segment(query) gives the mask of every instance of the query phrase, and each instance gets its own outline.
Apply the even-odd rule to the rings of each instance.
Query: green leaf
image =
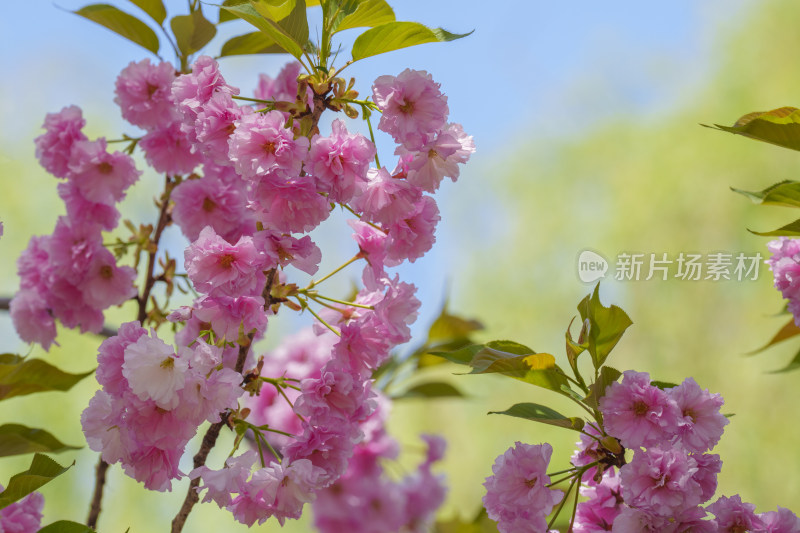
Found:
[[[800,369],[800,351],[799,351],[790,362],[783,368],[770,373],[783,373],[792,371]]]
[[[589,386],[589,394],[583,400],[586,405],[594,409],[599,409],[599,401],[605,394],[607,387],[618,380],[622,373],[614,368],[607,366],[603,366],[600,371],[597,381]]]
[[[664,390],[674,388],[678,386],[679,385],[674,383],[655,380],[652,380],[650,384],[662,390]]]
[[[411,22],[389,22],[367,30],[356,38],[352,48],[352,56],[354,61],[396,50],[425,43],[449,41],[469,36],[472,32],[465,34],[453,34],[439,28],[431,29],[419,23]]]
[[[796,150],[800,150],[800,110],[793,107],[782,107],[771,111],[750,113],[738,119],[734,125],[730,127],[715,124],[716,129],[744,136],[779,146]]]
[[[164,6],[162,0],[128,0],[150,16],[157,24],[162,25],[166,17],[166,11]]]
[[[555,359],[551,354],[541,353],[537,354],[533,353],[526,355],[518,355],[490,348],[488,344],[484,348],[477,352],[470,364],[473,368],[471,374],[479,374],[498,373],[565,395],[570,395],[562,387],[568,385],[564,372],[555,363]],[[508,341],[501,341],[507,345]]]
[[[577,343],[572,339],[571,330],[572,324],[574,321],[574,316],[565,333],[566,352],[568,360],[572,369],[578,374],[577,364],[578,356],[585,351],[587,346],[585,342],[585,339],[589,325],[588,321],[584,321],[579,336],[579,342]]]
[[[476,320],[466,319],[450,314],[444,308],[441,313],[436,319],[431,326],[428,333],[428,343],[432,345],[438,343],[449,342],[455,340],[468,338],[471,333],[484,329],[483,324]]]
[[[268,19],[256,10],[253,5],[255,1],[245,4],[226,6],[221,7],[251,24],[275,41],[278,46],[298,59],[302,57],[304,47],[308,39],[308,28],[305,10],[305,0],[297,0],[294,9],[290,15],[279,22]]]
[[[27,427],[19,424],[5,424],[0,427],[0,457],[2,457],[39,452],[45,452],[58,453],[63,451],[80,449],[80,447],[65,445],[45,430]]]
[[[184,56],[189,56],[200,50],[213,39],[217,31],[215,25],[206,19],[200,10],[187,15],[176,16],[172,18],[170,24],[176,39],[177,46]]]
[[[64,372],[44,361],[37,359],[26,359],[14,354],[0,354],[0,400],[22,395],[46,391],[66,391],[87,376],[91,375],[94,371],[81,374],[73,374]]]
[[[470,345],[453,351],[431,351],[430,354],[440,357],[457,364],[469,365],[477,353],[484,349],[484,345]]]
[[[791,207],[800,207],[800,182],[795,181],[785,180],[785,181],[775,184],[759,192],[751,192],[733,188],[730,189],[747,197],[755,204],[770,205],[777,205]]]
[[[616,345],[632,322],[626,313],[620,308],[614,305],[607,307],[603,306],[599,298],[599,282],[594,289],[593,294],[584,298],[577,307],[583,321],[589,320],[587,340],[588,344],[587,348],[591,355],[595,370],[599,369],[604,363],[611,351]]]
[[[74,463],[66,467],[64,467],[48,457],[42,454],[36,453],[33,458],[29,469],[25,471],[12,476],[4,491],[0,493],[0,509],[4,508],[33,492],[53,479],[67,471]]]
[[[139,19],[120,10],[113,6],[105,4],[92,4],[73,12],[76,14],[103,26],[108,29],[141,46],[157,55],[160,47],[159,39],[154,31]]]
[[[229,6],[234,6],[242,4],[249,4],[249,0],[225,0],[220,7],[218,22],[220,24],[232,20],[236,20],[240,18],[223,8]]]
[[[223,44],[220,55],[222,57],[238,55],[259,54],[286,53],[286,52],[269,37],[261,32],[253,32],[244,35],[233,37]]]
[[[464,394],[457,388],[450,384],[442,382],[428,382],[413,386],[399,396],[393,397],[393,399],[426,398],[431,399],[435,398],[458,397],[464,397]]]
[[[334,24],[332,29],[334,33],[354,28],[363,27],[373,27],[388,23],[395,21],[395,15],[393,10],[385,0],[361,0],[353,12],[343,17]]]
[[[762,347],[748,353],[747,355],[754,355],[765,350],[770,347],[790,338],[800,335],[800,329],[796,325],[792,317],[772,338],[769,342]]]
[[[795,221],[782,227],[772,231],[763,232],[759,232],[748,230],[750,232],[760,236],[791,236],[793,237],[800,236],[800,219]]]
[[[256,0],[250,3],[261,15],[270,20],[277,22],[282,20],[289,16],[296,7],[297,1],[295,0]]]
[[[65,520],[61,520],[48,525],[38,531],[38,533],[96,533],[95,530],[83,524]]]
[[[501,414],[526,419],[532,421],[579,431],[583,429],[585,423],[583,419],[579,417],[567,417],[546,406],[533,403],[520,403],[514,405],[505,411],[499,412],[491,412],[488,414]]]

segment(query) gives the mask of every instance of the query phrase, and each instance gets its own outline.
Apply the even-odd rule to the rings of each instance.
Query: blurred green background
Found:
[[[794,152],[699,127],[699,123],[731,123],[746,112],[800,104],[800,71],[794,58],[800,39],[792,24],[800,18],[800,4],[791,0],[767,0],[756,2],[711,2],[705,9],[671,15],[690,19],[687,36],[658,47],[642,42],[641,59],[629,48],[637,43],[608,37],[634,24],[640,33],[663,31],[667,36],[672,22],[644,9],[633,10],[628,19],[588,31],[579,25],[547,28],[547,10],[532,3],[543,18],[525,22],[564,37],[535,52],[504,47],[485,39],[496,35],[495,18],[485,19],[468,3],[455,29],[477,28],[471,43],[421,47],[434,57],[427,66],[450,96],[452,117],[475,136],[478,151],[456,185],[447,184],[437,196],[442,212],[436,252],[403,272],[403,277],[417,283],[426,306],[416,331],[421,336],[447,293],[452,312],[484,321],[482,340],[510,338],[563,359],[563,334],[581,298],[593,288],[577,279],[576,258],[583,249],[594,249],[613,262],[618,253],[766,253],[766,239],[745,231],[772,229],[793,219],[788,209],[756,207],[728,187],[758,190],[783,179],[797,179],[799,157]],[[795,421],[800,373],[775,374],[797,351],[792,342],[751,358],[743,355],[765,343],[786,320],[774,317],[784,306],[764,264],[757,281],[603,281],[601,292],[604,302],[620,305],[635,321],[609,361],[617,368],[650,372],[656,379],[678,382],[689,376],[726,399],[725,412],[736,413],[715,451],[724,461],[717,494],[739,494],[762,512],[800,502],[799,457],[800,427]],[[0,121],[5,125],[0,146],[0,218],[6,225],[1,241],[0,294],[11,294],[17,287],[14,262],[30,236],[49,233],[62,209],[51,178],[35,164],[32,141],[45,114],[73,101],[85,108],[89,135],[115,136],[121,127],[109,92],[114,74],[106,75],[102,87],[87,86],[81,70],[64,62],[55,46],[26,67],[29,78],[47,87],[30,89],[38,98],[24,97],[29,88],[7,79],[1,86]],[[442,519],[476,514],[493,459],[516,441],[554,444],[554,470],[566,464],[576,438],[571,432],[486,414],[524,400],[547,404],[568,415],[573,408],[544,391],[501,377],[450,376],[459,369],[443,366],[426,371],[460,386],[471,398],[426,404],[414,399],[394,405],[391,433],[412,450],[400,461],[408,469],[420,459],[418,433],[437,432],[446,435],[451,447],[442,468],[451,484]],[[167,496],[146,492],[113,467],[99,530],[108,533],[163,531],[184,497],[184,483]],[[84,443],[77,419],[97,386],[91,377],[67,394],[52,393],[4,401],[0,421],[49,428],[67,444]],[[84,521],[96,457],[87,449],[54,457],[63,464],[76,460],[75,468],[42,490],[47,499],[45,523],[62,518]],[[98,339],[60,330],[60,348],[32,353],[76,373],[93,368]],[[506,78],[459,71],[451,59],[471,46],[484,47],[485,55],[512,56]],[[190,531],[244,531],[227,513],[207,504],[196,508],[186,528]],[[566,72],[549,77],[529,68],[544,54],[556,65],[582,32],[594,37]],[[153,219],[149,192],[140,185],[124,203],[125,215],[146,221]],[[379,61],[353,74],[369,81],[372,71],[395,73],[421,57],[399,52],[391,66]],[[0,459],[0,484],[27,466],[27,457]],[[71,33],[102,31],[61,12],[55,12]],[[3,351],[26,352],[5,318]],[[404,18],[440,25],[415,2]],[[136,49],[112,50],[120,67],[142,56]],[[134,311],[124,308],[107,314],[109,325],[128,320]],[[285,526],[285,531],[309,531],[308,518]],[[451,69],[439,79],[436,68],[446,61]],[[4,56],[11,53],[10,41],[3,40]],[[281,61],[270,59],[263,69],[280,65]],[[271,332],[276,336],[285,325],[275,324]],[[230,68],[246,71],[244,60]],[[457,6],[449,1],[438,13]],[[179,246],[174,232],[169,245]],[[102,54],[91,59],[101,66]],[[271,521],[262,529],[279,528]]]

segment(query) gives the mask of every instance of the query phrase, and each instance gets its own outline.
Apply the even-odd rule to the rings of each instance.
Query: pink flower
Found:
[[[180,75],[174,80],[171,90],[172,99],[177,103],[184,117],[184,122],[193,126],[196,116],[200,111],[202,106],[206,104],[215,93],[226,93],[234,95],[240,94],[238,89],[227,84],[219,71],[218,63],[209,56],[200,56],[192,66],[192,74]]]
[[[96,380],[102,385],[104,390],[116,396],[120,396],[126,391],[130,389],[122,371],[125,349],[143,336],[147,336],[147,332],[138,321],[134,321],[121,324],[116,335],[105,339],[98,348],[98,365],[96,373]]]
[[[96,225],[107,231],[113,230],[118,224],[120,214],[114,203],[110,204],[99,202],[94,202],[85,198],[73,181],[67,181],[58,184],[57,189],[59,195],[65,203],[66,208],[67,218],[75,224],[79,226],[87,226]]]
[[[277,77],[273,79],[265,74],[260,74],[258,85],[254,93],[254,97],[258,99],[279,101],[294,102],[298,99],[298,78],[302,71],[302,67],[299,62],[294,61],[288,63],[282,68]],[[313,106],[313,94],[310,88],[307,88],[305,101],[309,108]]]
[[[467,136],[459,124],[452,124],[433,139],[412,153],[401,146],[395,152],[402,157],[408,156],[407,178],[409,182],[431,193],[436,191],[444,177],[448,177],[455,182],[460,175],[459,164],[465,164],[468,160],[471,153],[475,151],[474,144],[471,136]]]
[[[11,318],[17,333],[24,342],[40,344],[46,351],[54,343],[57,333],[54,318],[42,294],[35,290],[29,289],[23,289],[18,292],[11,301],[9,306]]]
[[[789,300],[788,308],[795,318],[795,323],[800,325],[800,239],[792,239],[785,237],[781,237],[777,240],[769,242],[767,246],[772,255],[766,262],[773,272],[775,288],[779,290],[784,298]]]
[[[69,163],[69,173],[68,178],[73,181],[83,197],[90,201],[110,205],[123,199],[127,188],[137,181],[141,172],[136,170],[133,160],[129,155],[118,152],[108,153],[105,139],[100,139],[96,141],[76,141],[73,146]]]
[[[403,180],[393,178],[384,167],[380,169],[370,169],[367,174],[368,180],[356,198],[352,201],[351,206],[357,211],[361,212],[368,221],[390,224],[401,220],[415,212],[418,203],[421,197],[421,189]]]
[[[679,436],[682,446],[691,451],[699,453],[712,449],[719,440],[724,430],[724,426],[729,423],[728,419],[720,413],[720,409],[724,402],[720,394],[711,394],[707,389],[702,391],[693,378],[689,377],[679,386],[666,391],[668,395],[678,406],[682,414],[682,419],[679,425]]]
[[[86,277],[95,256],[103,250],[100,230],[96,227],[90,226],[78,226],[65,217],[58,218],[52,237],[48,242],[49,263],[53,268],[53,274],[68,281],[74,285],[80,284]]]
[[[553,448],[547,443],[540,445],[530,445],[516,442],[514,447],[510,448],[502,455],[498,456],[492,468],[493,475],[486,478],[484,485],[488,493],[482,499],[489,517],[496,522],[501,533],[515,533],[519,531],[546,531],[547,522],[545,518],[564,495],[561,491],[549,488],[550,477],[546,474]],[[528,529],[517,529],[516,525],[522,522],[526,523]]]
[[[435,200],[429,196],[423,196],[415,205],[414,210],[403,218],[387,226],[389,239],[387,245],[387,258],[391,264],[398,264],[405,260],[412,262],[421,257],[430,250],[435,242],[435,232],[436,226],[441,218]]]
[[[90,306],[100,309],[105,309],[114,305],[119,305],[136,296],[137,290],[134,284],[137,272],[130,266],[118,267],[114,256],[107,249],[99,249],[94,254],[88,266],[87,276],[80,285],[86,303]]]
[[[263,274],[264,259],[254,245],[251,237],[241,237],[234,246],[216,234],[211,227],[206,227],[201,232],[197,240],[185,250],[185,267],[192,282],[198,291],[211,295],[220,294],[234,297],[242,295],[259,295],[266,281]]]
[[[731,497],[722,496],[715,502],[707,506],[707,510],[715,515],[719,532],[732,533],[751,531],[760,531],[764,527],[761,518],[755,514],[755,505],[743,502],[738,494]]]
[[[228,156],[230,135],[235,131],[235,122],[245,114],[252,113],[252,107],[239,107],[233,100],[230,94],[226,92],[220,92],[215,94],[206,102],[197,116],[194,128],[194,138],[200,151],[216,163],[222,165],[231,164]]]
[[[789,509],[778,507],[776,511],[772,511],[760,514],[759,517],[763,523],[764,533],[800,533],[800,519],[793,513]]]
[[[286,180],[274,173],[269,173],[260,178],[251,194],[251,199],[247,206],[255,213],[256,219],[264,224],[266,228],[286,233],[301,232],[309,232],[329,216],[330,212],[330,203],[316,191],[312,181],[307,177],[300,177]]]
[[[154,129],[144,136],[139,143],[144,152],[147,163],[158,172],[173,175],[179,175],[190,174],[199,164],[203,162],[203,158],[201,154],[193,152],[191,142],[183,132],[179,122],[173,122]]]
[[[628,507],[624,507],[614,521],[611,531],[614,533],[675,533],[675,526],[671,523],[667,517],[657,515],[645,510]]]
[[[162,62],[157,65],[151,65],[149,58],[138,62],[131,62],[120,74],[116,81],[115,88],[116,97],[114,101],[121,107],[123,117],[132,124],[148,130],[164,127],[178,118],[174,105],[171,99],[171,89],[177,73],[172,65],[168,62]]]
[[[721,472],[722,462],[719,455],[715,454],[693,454],[690,456],[697,464],[697,472],[693,475],[693,479],[698,483],[701,489],[701,502],[705,502],[714,496],[717,488],[717,475]]]
[[[34,533],[39,531],[43,515],[44,499],[43,495],[38,492],[33,492],[21,499],[3,508],[0,512],[0,530],[4,533]],[[0,486],[0,492],[4,488]]]
[[[36,151],[36,156],[43,168],[55,176],[61,178],[66,178],[69,171],[68,165],[74,143],[78,141],[86,141],[87,137],[81,131],[85,124],[82,114],[81,109],[76,106],[64,107],[59,113],[48,113],[42,127],[47,131],[35,139]]]
[[[588,499],[578,504],[574,529],[575,533],[591,533],[611,530],[611,525],[624,507],[621,489],[620,478],[612,473],[614,472],[609,470],[599,483],[589,487],[581,487],[580,494]]]
[[[367,170],[376,152],[375,146],[370,141],[360,134],[349,134],[343,121],[336,119],[332,125],[332,134],[328,137],[322,137],[316,134],[311,140],[311,146],[306,164],[306,170],[316,178],[317,187],[320,191],[328,193],[329,200],[333,202],[346,203],[352,199],[356,192],[356,184],[365,182]]]
[[[212,470],[206,466],[202,466],[191,471],[188,476],[191,480],[200,477],[203,483],[203,487],[198,487],[197,492],[207,491],[201,502],[204,503],[214,501],[220,508],[228,506],[232,502],[231,493],[238,493],[245,484],[251,473],[251,469],[258,459],[257,453],[253,450],[248,450],[241,455],[234,457],[230,457],[225,461],[226,468],[218,470]]]
[[[244,234],[252,233],[255,228],[255,224],[251,214],[246,209],[246,183],[229,167],[220,167],[206,163],[204,167],[204,177],[197,179],[189,179],[184,181],[173,190],[171,197],[175,204],[172,215],[175,222],[181,229],[182,233],[191,241],[196,241],[204,226],[211,226],[215,232],[229,242],[235,242]]]
[[[243,296],[238,298],[222,295],[218,295],[214,297],[203,296],[194,303],[193,315],[203,322],[210,324],[215,333],[221,338],[234,342],[239,339],[240,331],[245,335],[254,330],[259,334],[263,334],[267,325],[267,316],[264,310],[264,299],[260,296]]]
[[[163,449],[155,447],[145,447],[133,452],[130,463],[123,463],[124,470],[127,475],[143,483],[145,488],[162,492],[171,490],[171,481],[182,476],[178,468],[183,449]]]
[[[696,461],[683,450],[678,447],[663,449],[650,447],[645,451],[640,450],[635,453],[632,461],[621,468],[620,473],[623,488],[622,493],[626,503],[631,506],[648,511],[661,516],[668,517],[678,513],[683,510],[696,506],[702,502],[702,489],[694,477],[698,469]]]
[[[428,137],[440,131],[445,125],[448,113],[447,98],[441,93],[439,84],[434,82],[431,76],[427,72],[407,69],[396,77],[386,75],[376,79],[373,86],[373,94],[374,100],[383,113],[378,128],[390,134],[399,143],[410,149],[414,149],[424,144]]]
[[[126,406],[124,400],[100,389],[95,394],[81,416],[82,429],[91,450],[102,454],[103,460],[111,464],[120,461],[129,463],[132,451],[136,449],[136,444],[124,421],[124,417]]]
[[[384,265],[386,261],[386,254],[387,234],[360,220],[348,220],[348,224],[350,225],[354,232],[352,236],[356,241],[359,247],[359,252],[366,260],[368,264],[364,268],[362,276],[362,280],[366,288],[370,290],[375,290],[383,286],[383,280],[386,276],[384,269]]]
[[[294,176],[299,175],[302,163],[308,151],[309,142],[307,138],[301,137],[295,140],[291,130],[286,129],[284,116],[279,111],[271,111],[265,114],[256,113],[243,116],[239,121],[234,132],[229,139],[229,156],[239,174],[246,178],[254,178],[271,170],[278,170],[285,175]]]
[[[273,231],[266,230],[256,233],[254,238],[258,248],[269,258],[269,263],[273,262],[282,266],[290,265],[312,276],[317,272],[321,258],[321,251],[308,235],[298,239],[289,235],[282,235]]]
[[[141,400],[153,400],[158,407],[167,410],[174,409],[178,404],[180,399],[178,393],[184,386],[189,363],[184,359],[176,356],[173,349],[155,336],[153,331],[153,338],[145,335],[140,337],[133,343],[125,347],[122,373],[129,385],[132,392]]]
[[[640,373],[625,370],[622,383],[613,383],[607,388],[605,396],[600,399],[600,409],[604,416],[607,432],[617,438],[627,448],[656,445],[671,438],[677,431],[681,415],[678,406],[665,392],[650,384],[650,379],[648,373]]]

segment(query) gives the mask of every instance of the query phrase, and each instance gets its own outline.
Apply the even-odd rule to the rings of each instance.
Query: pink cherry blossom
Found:
[[[32,492],[23,498],[7,506],[0,510],[0,530],[4,533],[35,533],[40,529],[43,516],[44,496],[38,492]],[[0,485],[0,492],[4,490]]]
[[[755,512],[755,505],[742,502],[741,498],[738,494],[731,497],[722,496],[715,502],[707,506],[707,510],[715,516],[719,533],[734,533],[746,531],[761,531],[764,526],[761,519]]]
[[[178,118],[171,97],[172,84],[177,74],[173,66],[168,62],[163,62],[153,66],[148,58],[138,62],[131,62],[120,74],[116,81],[115,88],[116,97],[114,101],[121,107],[123,118],[132,124],[148,130],[164,127]]]
[[[398,264],[405,260],[414,262],[432,248],[435,241],[435,232],[436,226],[441,218],[435,200],[429,196],[423,196],[415,205],[413,211],[402,218],[387,226],[388,235],[387,252],[387,258],[391,264]]]
[[[239,174],[246,178],[254,178],[271,170],[278,170],[286,175],[293,176],[299,175],[302,163],[308,151],[309,141],[305,136],[295,140],[292,131],[286,129],[284,116],[279,111],[271,111],[265,114],[255,113],[243,116],[239,121],[234,132],[229,139],[229,156]]]
[[[73,181],[83,197],[90,201],[110,205],[123,199],[127,188],[137,181],[141,172],[136,169],[132,158],[126,154],[120,152],[108,153],[105,139],[100,139],[96,141],[75,141],[68,166],[69,172],[68,178]]]
[[[122,373],[128,382],[132,392],[142,400],[153,400],[160,408],[169,410],[175,408],[179,402],[178,392],[184,387],[188,363],[185,359],[176,357],[173,348],[157,338],[153,331],[153,337],[147,336],[142,336],[135,342],[127,346],[124,351],[124,362],[122,366]]]
[[[271,172],[259,179],[251,195],[251,199],[248,206],[254,213],[257,220],[263,223],[264,227],[283,233],[309,232],[329,216],[330,212],[330,205],[326,199],[317,192],[312,180],[308,177],[300,177],[286,180],[275,173]]]
[[[72,148],[76,141],[86,141],[87,137],[81,131],[85,124],[81,109],[76,106],[64,107],[59,113],[47,113],[43,127],[47,131],[35,139],[36,151],[36,156],[43,168],[55,176],[61,178],[67,177]]]
[[[640,450],[635,453],[631,462],[623,466],[620,470],[623,497],[628,505],[666,517],[676,514],[683,510],[696,506],[702,502],[702,490],[699,484],[693,477],[698,468],[695,460],[679,447],[662,449],[653,447],[644,451]]]
[[[209,56],[200,56],[192,66],[192,73],[178,76],[172,84],[171,93],[172,98],[178,105],[183,115],[185,122],[193,127],[196,116],[213,95],[220,92],[235,95],[239,95],[239,89],[228,85],[219,71],[218,63]]]
[[[351,207],[363,214],[368,221],[390,224],[401,220],[415,212],[418,203],[421,197],[421,190],[407,181],[393,178],[384,167],[379,169],[370,169],[367,174],[367,181],[355,199],[351,203]]]
[[[158,172],[173,175],[179,175],[190,174],[203,160],[201,154],[193,152],[191,142],[182,130],[179,122],[172,122],[154,129],[145,135],[139,143],[145,154],[146,160],[150,166]]]
[[[322,137],[316,134],[311,140],[311,145],[306,164],[306,170],[316,178],[317,187],[320,191],[328,193],[328,197],[332,202],[345,203],[349,202],[357,192],[357,184],[366,182],[366,174],[370,163],[375,156],[376,150],[373,143],[360,134],[349,134],[343,121],[336,119],[332,125],[332,134],[328,137]]]

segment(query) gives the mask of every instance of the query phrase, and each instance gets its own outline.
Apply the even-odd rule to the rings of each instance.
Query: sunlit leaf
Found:
[[[626,313],[620,308],[614,305],[606,308],[599,299],[599,283],[591,295],[584,298],[577,307],[583,321],[589,320],[587,336],[588,350],[591,355],[595,369],[599,369],[604,363],[609,354],[619,341],[632,322]]]
[[[469,374],[484,374],[497,373],[562,394],[569,395],[562,387],[569,385],[563,371],[555,363],[555,358],[550,354],[546,353],[519,355],[487,347],[493,343],[489,343],[477,352],[470,364],[474,369]],[[504,346],[509,347],[509,341],[502,341]]]
[[[731,127],[714,124],[717,129],[744,136],[794,150],[800,150],[800,110],[793,107],[783,107],[764,112],[754,112],[743,116]]]
[[[308,40],[308,28],[304,0],[297,1],[291,14],[279,22],[271,20],[260,13],[253,7],[252,3],[224,6],[222,8],[251,24],[275,41],[278,46],[295,57],[300,58],[303,54],[303,48]]]
[[[160,25],[163,24],[166,17],[166,11],[164,6],[162,0],[128,0],[150,16],[154,21]]]
[[[92,4],[73,12],[78,15],[101,25],[110,30],[156,54],[158,53],[160,46],[159,40],[155,32],[143,22],[137,18],[120,10],[113,6],[106,4]]]
[[[565,428],[579,431],[584,428],[585,423],[583,419],[579,417],[567,417],[546,406],[533,403],[520,403],[514,405],[505,411],[499,412],[491,412],[488,414],[501,414]]]
[[[259,54],[284,53],[286,52],[279,46],[272,39],[262,32],[254,32],[243,35],[234,37],[223,44],[220,55],[222,57],[238,55]]]
[[[774,230],[765,232],[759,232],[748,230],[750,232],[760,236],[786,236],[795,237],[800,236],[800,219]]]
[[[4,491],[0,493],[0,509],[4,508],[26,496],[65,472],[74,464],[64,467],[48,457],[42,454],[36,453],[33,458],[29,469],[11,477]]]
[[[787,180],[782,182],[775,184],[759,192],[751,192],[733,188],[732,190],[749,198],[753,203],[765,205],[776,205],[792,207],[800,207],[800,182]]]
[[[783,368],[772,372],[773,373],[783,373],[792,371],[800,369],[800,350],[787,365]]]
[[[80,448],[64,444],[48,432],[44,430],[35,428],[31,428],[18,424],[5,424],[0,427],[0,457],[17,455],[40,452],[58,453],[64,451],[81,449]]]
[[[800,335],[800,330],[792,317],[772,338],[768,343],[754,351],[748,353],[748,355],[754,355],[772,346],[790,338]]]
[[[484,349],[484,345],[469,345],[454,351],[431,351],[430,354],[446,359],[451,362],[464,365],[469,365],[477,353]]]
[[[336,32],[359,27],[373,27],[388,23],[395,21],[395,15],[393,10],[385,0],[361,0],[358,4],[357,8],[351,13],[343,17],[334,24],[333,31]]]
[[[0,400],[17,396],[46,391],[64,391],[68,390],[82,379],[92,374],[93,371],[81,374],[73,374],[64,372],[44,361],[37,359],[26,359],[14,354],[0,354]]]
[[[187,15],[176,16],[171,19],[171,27],[175,36],[178,48],[186,57],[200,50],[213,39],[216,34],[216,29],[215,25],[206,19],[199,10]]]
[[[438,28],[432,29],[415,22],[399,22],[395,21],[379,25],[366,31],[357,37],[352,48],[352,56],[354,61],[392,51],[425,43],[451,41],[468,36],[473,32],[462,34],[454,34]]]
[[[284,19],[291,14],[296,6],[296,0],[255,0],[250,3],[260,14],[266,18],[276,22]]]
[[[597,381],[589,386],[589,393],[583,401],[589,406],[594,409],[599,409],[599,400],[604,397],[607,387],[618,380],[622,373],[614,368],[607,366],[603,366],[600,371]]]

